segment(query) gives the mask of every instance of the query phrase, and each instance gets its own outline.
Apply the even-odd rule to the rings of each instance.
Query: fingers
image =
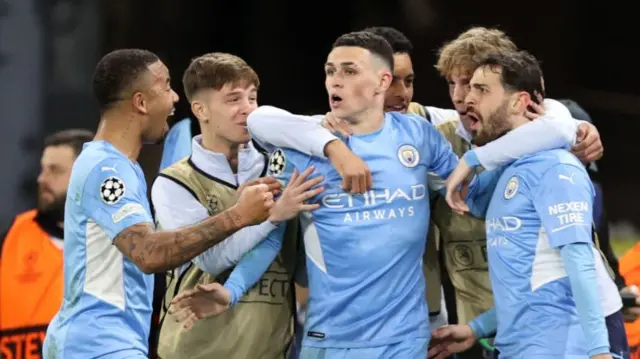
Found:
[[[305,182],[307,177],[315,170],[315,166],[311,166],[306,169],[294,180],[290,180],[290,185],[295,188],[299,187]]]
[[[530,120],[535,120],[541,116],[539,114],[530,111],[526,111],[525,114],[526,117]]]
[[[295,201],[299,203],[303,203],[303,202],[312,198],[324,191],[324,186],[319,187],[302,193],[295,198]]]
[[[304,182],[294,189],[298,193],[302,193],[319,184],[324,180],[324,176],[318,176]]]
[[[303,212],[311,212],[316,210],[321,206],[318,204],[304,204],[300,207],[300,211]]]
[[[194,289],[189,289],[191,290],[186,290],[176,295],[170,303],[172,305],[176,305],[180,306],[183,301],[190,298],[196,294],[198,290]]]
[[[373,184],[372,175],[370,171],[367,171],[365,176],[366,178],[366,189],[369,190],[373,188]]]
[[[181,322],[187,319],[193,313],[191,309],[187,307],[179,310],[172,313],[170,314],[174,317],[173,318],[176,323]]]
[[[272,193],[277,194],[278,190],[281,188],[281,184],[278,180],[273,177],[265,177],[258,179],[257,183],[264,184],[265,184],[269,187],[269,191],[274,192]]]
[[[328,112],[325,116],[324,122],[323,126],[327,128],[335,134],[338,134],[344,138],[349,137],[352,133],[350,126],[344,121],[335,117],[332,112]]]
[[[194,325],[200,318],[194,313],[191,313],[191,314],[185,321],[183,326],[185,330],[190,330]]]
[[[446,349],[446,346],[442,344],[437,344],[428,350],[428,355],[426,356],[430,359],[442,358],[446,358],[449,354]]]
[[[294,170],[291,177],[290,176],[289,183],[291,184],[296,182],[299,176],[298,170],[294,168]]]

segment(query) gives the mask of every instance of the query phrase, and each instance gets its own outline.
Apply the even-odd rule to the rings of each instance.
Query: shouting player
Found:
[[[611,358],[608,337],[596,279],[596,265],[592,240],[592,207],[594,192],[585,168],[577,158],[562,149],[538,152],[518,160],[504,169],[490,202],[484,203],[477,202],[469,206],[475,214],[486,214],[486,229],[490,276],[495,300],[495,308],[472,320],[469,325],[448,326],[434,333],[435,341],[439,342],[430,352],[430,357],[442,358],[472,345],[475,339],[497,333],[495,342],[499,358],[596,358],[600,359]],[[482,61],[470,81],[471,90],[465,100],[469,116],[479,123],[476,139],[482,145],[529,121],[524,114],[536,93],[543,93],[540,68],[535,58],[524,51],[489,56]],[[453,199],[448,192],[447,196],[455,211],[465,211],[470,208]]]
[[[136,161],[143,144],[160,142],[168,129],[167,116],[171,115],[178,97],[171,87],[168,69],[155,54],[145,50],[125,49],[106,54],[98,64],[93,77],[93,86],[101,111],[100,124],[94,141],[87,143],[73,166],[69,184],[64,223],[64,296],[62,306],[48,328],[43,351],[44,358],[86,359],[95,358],[147,358],[154,280],[151,273],[162,272],[178,267],[242,228],[265,221],[274,202],[266,184],[245,188],[236,205],[195,225],[172,231],[155,231],[146,194],[146,184],[142,170]]]

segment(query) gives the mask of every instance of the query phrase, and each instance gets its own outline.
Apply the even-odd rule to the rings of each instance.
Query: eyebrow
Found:
[[[354,66],[356,65],[355,62],[351,61],[340,62],[339,66],[343,67],[350,66]],[[335,67],[335,66],[332,62],[328,62],[324,65],[327,66]]]
[[[476,89],[488,89],[488,86],[484,84],[474,83],[470,85],[472,86],[472,87]]]
[[[235,89],[237,90],[233,90],[225,95],[227,97],[229,97],[241,94],[246,90],[239,89]],[[257,88],[254,87],[249,90],[250,93],[253,93],[257,92]]]

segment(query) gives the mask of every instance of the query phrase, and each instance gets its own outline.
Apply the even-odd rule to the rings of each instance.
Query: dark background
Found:
[[[556,99],[573,98],[590,112],[605,144],[605,156],[599,163],[610,220],[630,221],[640,228],[640,217],[635,212],[640,196],[634,185],[638,181],[631,175],[637,166],[638,153],[635,138],[640,129],[637,118],[640,113],[640,89],[638,85],[637,57],[638,43],[637,15],[621,2],[553,1],[516,2],[500,0],[488,1],[354,0],[341,2],[276,0],[263,1],[169,0],[0,0],[0,87],[3,91],[0,107],[14,108],[40,106],[39,114],[3,116],[3,125],[17,120],[31,123],[17,131],[0,130],[4,160],[23,166],[20,171],[9,171],[19,176],[22,191],[0,182],[10,198],[0,221],[6,221],[18,211],[33,205],[33,191],[43,135],[71,126],[96,129],[98,114],[91,95],[90,80],[93,67],[102,55],[111,50],[124,47],[146,48],[159,54],[171,69],[173,86],[182,97],[180,78],[190,59],[207,52],[222,51],[239,55],[255,68],[261,79],[259,102],[303,113],[324,113],[328,106],[323,84],[323,65],[333,40],[343,33],[375,25],[393,26],[404,32],[414,43],[414,67],[417,74],[415,100],[425,105],[451,108],[446,85],[433,68],[438,47],[473,25],[500,27],[522,48],[529,50],[542,61],[548,96]],[[34,30],[40,39],[32,55],[36,57],[39,82],[16,88],[12,83],[25,81],[10,69],[20,65],[15,48],[28,45],[20,38]],[[158,166],[161,146],[143,149],[141,162],[151,184]],[[189,116],[187,105],[182,98],[174,118]],[[3,51],[3,39],[12,38],[11,51]],[[33,17],[35,22],[9,20],[24,15]],[[21,148],[12,148],[10,143],[18,135]],[[8,99],[4,91],[11,91],[15,97]],[[15,151],[22,151],[21,159],[16,159]],[[24,2],[31,4],[21,11]]]

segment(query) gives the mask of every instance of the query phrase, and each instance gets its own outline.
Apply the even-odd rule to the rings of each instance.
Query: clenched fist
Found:
[[[237,203],[233,208],[233,213],[239,217],[239,221],[243,227],[259,224],[266,220],[270,214],[270,210],[274,203],[273,194],[269,189],[268,184],[257,184],[259,185],[247,186],[241,193]]]

